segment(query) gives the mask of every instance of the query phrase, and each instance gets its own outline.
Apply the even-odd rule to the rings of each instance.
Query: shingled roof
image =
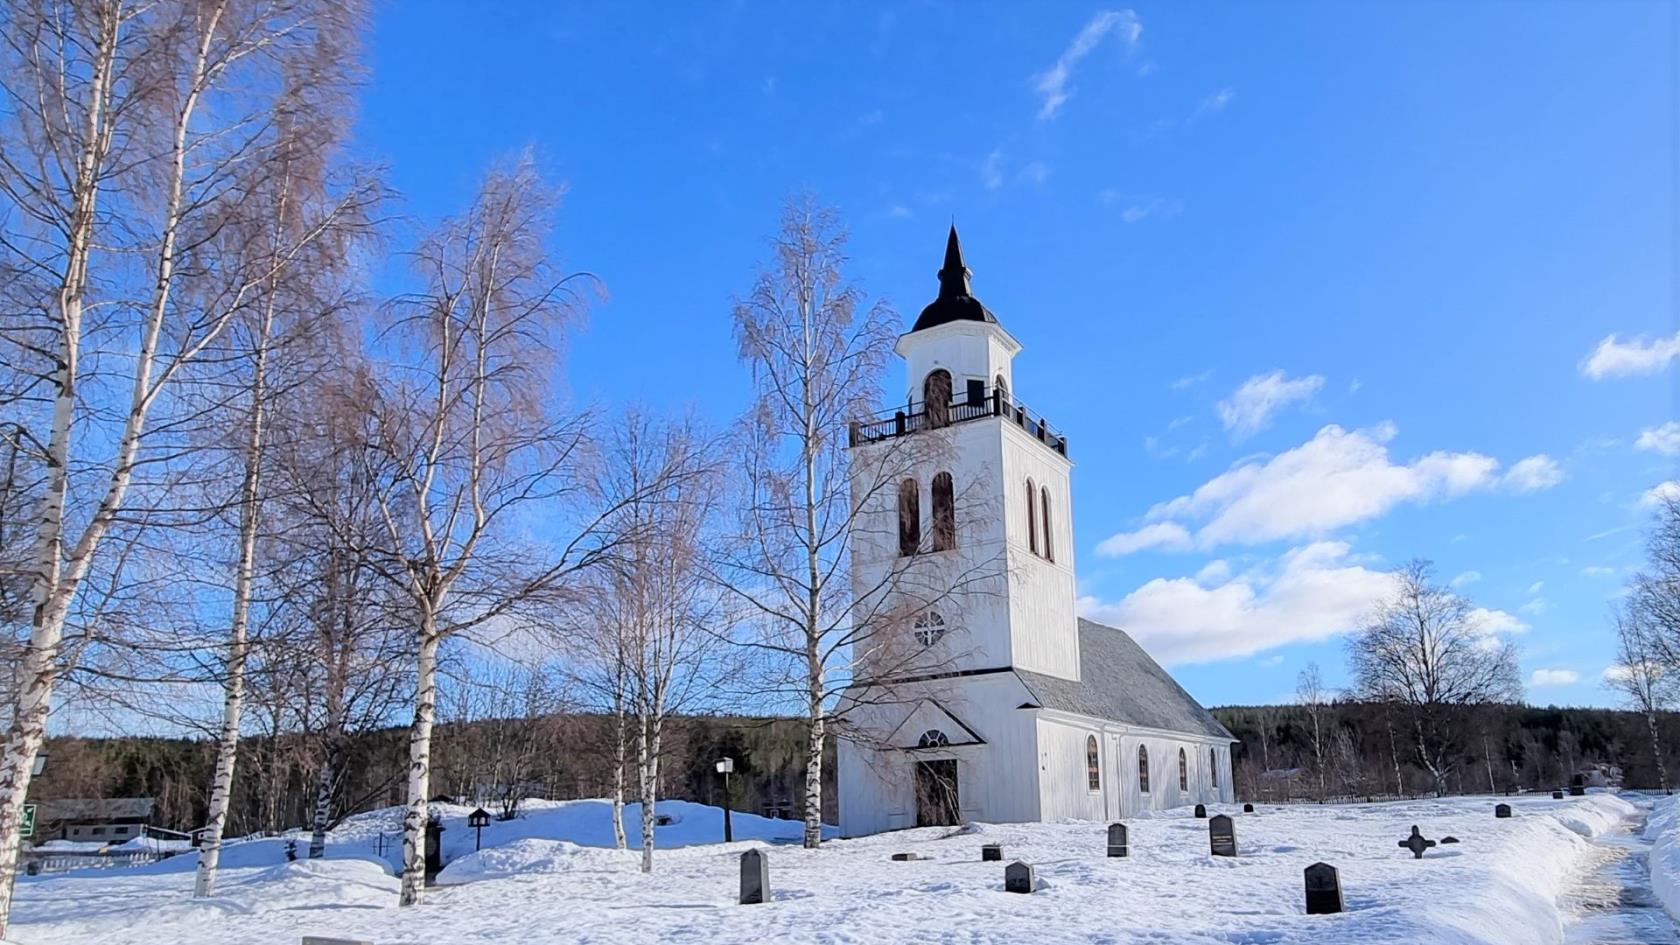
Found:
[[[1016,669],[1016,674],[1033,695],[1040,707],[1167,731],[1195,734],[1235,741],[1230,732],[1210,714],[1124,631],[1080,618],[1078,622],[1082,679],[1077,681]]]

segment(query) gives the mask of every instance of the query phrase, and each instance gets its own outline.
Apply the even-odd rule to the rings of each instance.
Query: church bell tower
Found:
[[[1067,439],[1018,399],[1011,366],[1022,346],[974,294],[955,225],[949,231],[937,294],[895,346],[906,367],[904,407],[851,428],[854,468],[871,468],[871,458],[907,445],[901,438],[918,437],[926,449],[901,450],[905,465],[898,491],[883,490],[853,530],[853,586],[863,589],[885,586],[892,569],[905,569],[907,556],[930,556],[914,563],[957,589],[931,595],[930,604],[912,620],[908,645],[926,650],[921,665],[954,674],[1017,668],[1075,680],[1080,674]]]

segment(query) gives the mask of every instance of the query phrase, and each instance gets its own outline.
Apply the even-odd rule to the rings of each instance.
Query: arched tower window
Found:
[[[949,740],[945,733],[936,729],[923,732],[918,741],[918,748],[932,748],[945,747],[949,746]]]
[[[1043,554],[1046,559],[1053,561],[1054,557],[1052,543],[1052,521],[1050,495],[1047,487],[1041,487],[1041,515],[1043,531]]]
[[[1100,764],[1098,742],[1094,735],[1088,735],[1086,749],[1086,756],[1088,788],[1091,792],[1101,790],[1100,773]]]
[[[931,487],[933,520],[932,525],[932,550],[937,551],[949,550],[956,547],[954,504],[954,485],[951,473],[942,471],[933,476]]]
[[[929,427],[942,427],[949,424],[952,395],[952,378],[949,372],[943,369],[936,369],[928,374],[924,382],[923,401]]]
[[[1150,781],[1147,749],[1140,745],[1138,749],[1138,779],[1140,794],[1150,794]]]
[[[1179,775],[1180,791],[1189,791],[1189,782],[1187,758],[1186,750],[1180,748],[1178,753]]]
[[[1028,478],[1026,482],[1026,501],[1027,529],[1029,533],[1029,546],[1032,553],[1037,554],[1039,550],[1039,543],[1035,496],[1035,487],[1032,479]]]
[[[1219,769],[1217,749],[1209,748],[1209,763],[1211,782],[1212,787],[1219,788]]]
[[[921,532],[919,512],[919,487],[916,480],[907,478],[900,483],[898,494],[899,537],[901,555],[906,556],[915,554],[920,548]]]
[[[1008,386],[1003,374],[1000,373],[995,376],[994,383],[994,387],[997,392],[1002,403],[1007,407],[1010,403]]]

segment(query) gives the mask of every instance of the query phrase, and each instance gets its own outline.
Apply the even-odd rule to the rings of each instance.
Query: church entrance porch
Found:
[[[954,826],[960,823],[957,760],[917,761],[915,776],[917,826]]]

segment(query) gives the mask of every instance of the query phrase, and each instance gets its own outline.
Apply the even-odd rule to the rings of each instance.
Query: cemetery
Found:
[[[722,811],[694,803],[660,802],[660,870],[639,873],[635,850],[614,850],[604,802],[534,802],[519,818],[472,828],[473,808],[441,804],[440,871],[419,913],[395,905],[395,854],[378,842],[395,830],[397,808],[353,816],[331,835],[325,860],[287,860],[285,836],[230,843],[224,854],[225,878],[217,896],[196,902],[180,894],[192,883],[192,857],[178,856],[145,866],[20,877],[14,936],[23,941],[82,944],[293,945],[309,937],[373,943],[622,942],[689,940],[720,943],[856,941],[928,941],[957,929],[966,942],[1088,942],[1098,930],[1114,942],[1453,942],[1516,945],[1571,941],[1571,892],[1603,858],[1600,842],[1637,828],[1651,799],[1592,792],[1558,801],[1543,793],[1496,800],[1513,815],[1495,817],[1495,798],[1471,797],[1353,805],[1210,805],[1201,819],[1192,808],[1143,812],[1123,823],[1080,821],[923,827],[854,839],[831,838],[815,851],[798,846],[800,824],[734,812],[732,843],[722,841]],[[1675,905],[1680,856],[1680,814],[1670,799],[1658,799],[1650,817],[1655,892]]]

